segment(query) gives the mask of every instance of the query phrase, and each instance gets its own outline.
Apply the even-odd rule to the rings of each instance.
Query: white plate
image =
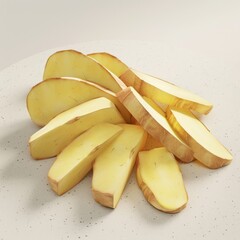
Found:
[[[147,203],[137,185],[134,174],[128,183],[118,207],[114,210],[107,209],[97,204],[91,196],[91,173],[80,184],[62,197],[56,196],[51,190],[47,181],[47,172],[54,160],[33,161],[29,155],[28,146],[28,139],[38,128],[30,121],[25,104],[26,95],[32,86],[41,80],[44,66],[48,56],[57,49],[50,50],[23,60],[0,72],[0,229],[0,239],[116,239],[195,239],[232,239],[239,239],[240,231],[240,173],[239,152],[240,112],[239,108],[240,98],[239,70],[237,62],[238,56],[226,63],[214,57],[208,58],[190,53],[185,49],[176,49],[172,46],[152,42],[120,41],[107,41],[85,43],[70,47],[86,53],[97,51],[110,51],[131,66],[135,68],[166,79],[195,92],[214,103],[214,108],[210,114],[202,119],[224,145],[232,151],[234,159],[231,165],[218,170],[210,170],[195,163],[181,166],[189,197],[189,202],[186,208],[181,213],[173,215],[159,212]]]

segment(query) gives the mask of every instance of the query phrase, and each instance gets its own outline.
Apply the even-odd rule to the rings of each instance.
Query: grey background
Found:
[[[240,33],[240,2],[236,0],[204,0],[200,1],[192,0],[172,0],[168,1],[164,0],[124,0],[118,1],[104,0],[100,1],[94,0],[69,0],[65,1],[53,0],[43,0],[39,1],[25,0],[0,0],[0,70],[15,62],[49,48],[64,47],[69,44],[73,44],[81,42],[97,40],[138,40],[159,41],[159,43],[168,43],[180,48],[187,48],[193,52],[206,54],[206,58],[215,55],[221,56],[232,54],[237,48],[239,51]]]

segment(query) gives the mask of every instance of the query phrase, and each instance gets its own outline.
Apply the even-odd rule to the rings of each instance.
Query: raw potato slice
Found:
[[[156,111],[163,116],[165,116],[165,113],[160,106],[156,105],[158,104],[156,103],[151,99],[147,97],[143,96],[143,99]]]
[[[65,50],[61,51],[55,53],[48,58],[45,68],[44,72],[43,79],[44,80],[51,78],[68,77],[74,77],[79,78],[93,82],[102,86],[114,92],[117,92],[125,87],[125,84],[121,80],[116,77],[112,76],[110,72],[97,62],[91,58],[81,53],[74,50]]]
[[[144,146],[144,150],[150,150],[154,148],[156,148],[163,147],[162,143],[158,140],[153,137],[149,134],[148,134],[146,142]],[[135,118],[132,117],[131,119],[131,123],[136,125],[140,125]],[[145,101],[148,98],[143,97]]]
[[[222,167],[231,163],[232,157],[231,153],[222,145],[198,119],[189,111],[181,111],[173,109],[168,108],[167,113],[167,117],[169,122],[175,130],[181,137],[192,149],[194,153],[194,157],[202,163],[208,167],[213,169]]]
[[[177,162],[173,155],[166,150],[166,148],[158,148],[148,151],[144,151],[140,152],[138,156],[137,173],[137,180],[138,184],[147,200],[151,205],[160,210],[169,213],[176,213],[182,210],[186,206],[188,199],[187,193],[183,182],[182,175]]]
[[[120,78],[127,86],[133,86],[140,94],[159,102],[172,106],[179,108],[190,109],[194,110],[200,113],[207,114],[212,108],[212,104],[206,100],[193,93],[161,79],[148,75],[132,69],[128,69]]]
[[[127,86],[132,86],[143,96],[149,97],[153,100],[172,106],[180,108],[191,109],[196,111],[200,113],[207,114],[212,108],[212,104],[204,99],[193,93],[161,79],[140,72],[135,70],[131,69],[120,60],[114,56],[110,54],[106,53],[93,53],[88,55],[98,61],[102,65],[118,76]]]
[[[29,143],[30,145],[30,150],[31,154],[34,159],[43,159],[53,157],[60,153],[64,148],[78,136],[85,131],[95,125],[99,123],[106,122],[116,124],[125,122],[121,115],[118,111],[113,103],[109,100],[103,97],[88,101],[66,111],[60,114],[50,121],[47,125],[31,136]]]
[[[96,125],[78,137],[63,150],[58,156],[51,168],[48,175],[49,182],[52,188],[58,195],[62,195],[64,193],[69,190],[82,180],[86,175],[92,168],[93,162],[96,157],[100,154],[102,150],[108,146],[115,137],[119,135],[122,130],[120,126],[107,123],[103,123]]]
[[[154,138],[149,134],[148,134],[146,142],[144,148],[145,151],[150,150],[156,148],[163,147],[162,143]]]
[[[164,146],[177,157],[184,162],[189,162],[193,160],[193,153],[191,149],[177,136],[169,124],[165,116],[162,115],[158,112],[146,102],[134,88],[128,87],[122,91],[117,94],[118,98],[129,111],[132,115],[147,132],[151,135],[157,140],[161,142],[163,146]]]
[[[92,190],[93,194],[95,200],[104,206],[112,208],[116,207],[131,173],[138,153],[143,147],[147,138],[147,134],[141,126],[133,125],[122,124],[120,125],[123,129],[123,131],[96,159],[93,168]]]
[[[114,103],[126,121],[129,122],[131,116],[124,106],[121,104],[114,93],[96,84],[83,80],[75,78],[54,78],[41,82],[32,88],[27,97],[27,105],[28,111],[31,117],[32,121],[41,126],[45,125],[52,119],[60,113],[78,105],[89,100],[100,97],[105,97]]]
[[[119,77],[125,72],[129,69],[127,65],[126,65],[116,57],[108,53],[104,52],[101,52],[97,53],[93,53],[86,55],[92,58],[98,62],[113,73],[118,77]]]

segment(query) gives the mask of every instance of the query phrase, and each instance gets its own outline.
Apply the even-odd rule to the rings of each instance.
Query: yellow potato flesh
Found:
[[[184,185],[181,172],[177,162],[173,155],[166,150],[166,148],[158,148],[148,151],[144,151],[139,153],[139,158],[137,170],[137,177],[138,183],[144,194],[147,200],[156,208],[165,212],[173,213],[178,212],[184,208],[188,200],[188,197]]]
[[[156,111],[161,115],[165,117],[165,112],[151,99],[145,96],[143,96],[143,99]]]
[[[145,151],[150,150],[156,148],[163,147],[162,143],[158,140],[154,138],[149,134],[148,134],[146,142],[144,148],[144,150],[147,150]]]
[[[179,108],[191,109],[201,113],[207,114],[212,108],[212,104],[206,100],[191,92],[177,86],[161,79],[148,75],[132,69],[128,69],[120,78],[127,86],[133,86],[140,94],[158,102],[162,103]]]
[[[207,166],[211,168],[217,168],[221,167],[230,163],[232,159],[232,155],[211,133],[190,111],[181,111],[168,108],[167,115],[169,122],[175,130],[185,141],[192,149],[194,152],[194,157]]]
[[[33,158],[38,159],[42,159],[56,156],[58,154],[74,139],[82,133],[93,126],[99,123],[106,122],[117,124],[118,123],[123,123],[125,122],[121,115],[118,111],[115,106],[109,99],[103,98],[97,98],[81,104],[78,106],[70,109],[60,114],[50,121],[47,125],[31,136],[29,143],[30,145],[30,151]]]
[[[79,52],[72,50],[61,51],[57,52],[50,56],[46,64],[44,72],[43,79],[44,80],[51,78],[68,77],[74,77],[79,78],[93,82],[102,86],[114,92],[118,92],[120,90],[125,86],[119,78],[118,83],[115,78],[101,65],[94,60]]]
[[[99,52],[101,53],[93,53],[86,55],[92,58],[98,62],[113,73],[118,77],[120,77],[124,72],[128,70],[128,67],[122,62],[119,59],[112,55],[108,53],[104,52]]]
[[[96,125],[78,137],[63,150],[58,156],[51,168],[49,172],[48,177],[50,184],[53,190],[59,195],[63,194],[74,186],[81,181],[92,168],[93,162],[96,157],[122,130],[120,126],[107,123],[103,123]]]
[[[165,116],[162,115],[158,112],[146,102],[134,88],[130,87],[122,91],[117,94],[118,98],[129,111],[132,115],[145,130],[157,140],[161,142],[163,146],[164,146],[177,157],[184,162],[188,162],[193,160],[193,155],[192,151],[176,134],[168,122]]]
[[[78,105],[89,100],[100,97],[105,97],[114,103],[127,122],[131,121],[130,120],[130,114],[123,105],[119,102],[114,93],[100,86],[90,82],[84,80],[73,78],[53,78],[42,82],[33,87],[29,93],[27,99],[27,105],[29,113],[31,117],[32,121],[41,126],[45,125],[52,119],[60,113]]]
[[[93,195],[96,201],[103,205],[111,208],[115,208],[121,196],[125,186],[133,168],[136,158],[137,154],[143,147],[146,140],[147,134],[141,126],[122,124],[118,126],[120,126],[123,128],[123,132],[96,158],[93,169],[93,174],[92,187]]]
[[[144,150],[150,150],[156,148],[163,147],[162,143],[158,140],[153,137],[149,134],[148,134],[146,142],[144,148]],[[163,110],[151,99],[147,97],[143,96],[143,99],[155,110],[160,114],[163,116],[165,116],[165,114]],[[136,124],[140,124],[137,122],[136,120]]]
[[[180,108],[191,109],[196,111],[200,113],[207,114],[212,108],[212,104],[206,100],[195,94],[189,91],[179,87],[169,82],[163,80],[135,70],[131,69],[116,57],[110,54],[106,53],[95,53],[87,55],[96,60],[119,77],[127,86],[132,86],[142,95],[150,98],[161,103]]]

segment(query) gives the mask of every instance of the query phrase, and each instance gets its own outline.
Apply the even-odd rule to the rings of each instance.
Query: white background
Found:
[[[0,70],[19,60],[50,48],[61,47],[71,44],[88,41],[103,40],[146,40],[157,41],[171,44],[179,48],[186,48],[196,54],[200,53],[207,57],[218,56],[223,59],[225,55],[231,56],[235,51],[239,51],[240,35],[240,1],[236,0],[204,0],[200,1],[192,0],[146,0],[123,0],[119,1],[109,0],[69,0],[65,1],[57,0],[43,0],[39,1],[27,0],[0,0]]]

